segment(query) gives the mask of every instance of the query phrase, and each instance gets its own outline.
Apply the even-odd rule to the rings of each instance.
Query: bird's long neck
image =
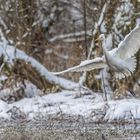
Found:
[[[106,42],[107,41],[103,40],[102,45],[101,44],[103,51],[103,53],[105,57],[106,62],[108,63],[108,62],[112,57],[106,48]]]

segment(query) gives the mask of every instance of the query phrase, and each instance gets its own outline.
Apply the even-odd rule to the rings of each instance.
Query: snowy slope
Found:
[[[23,119],[30,120],[34,119],[38,117],[44,117],[48,115],[64,114],[73,115],[80,115],[93,121],[98,122],[129,122],[134,122],[139,120],[140,118],[140,103],[139,99],[125,99],[121,100],[104,102],[102,99],[101,95],[96,96],[96,94],[83,91],[68,91],[66,90],[58,93],[54,93],[40,97],[41,96],[36,96],[32,98],[26,98],[14,103],[10,104],[8,104],[2,101],[0,101],[0,118],[11,119]]]

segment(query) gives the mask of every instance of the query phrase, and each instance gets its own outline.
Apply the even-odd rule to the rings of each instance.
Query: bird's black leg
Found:
[[[140,84],[135,77],[134,77],[132,72],[128,69],[128,70],[130,73],[133,79],[133,81],[137,83],[140,88]]]
[[[136,96],[136,95],[133,90],[129,89],[129,91],[135,98]]]
[[[130,88],[129,91],[133,97],[136,97],[136,94],[134,92],[134,90],[133,92]],[[128,70],[130,73],[133,79],[133,82],[135,80],[133,76],[131,71],[128,69]],[[125,77],[127,80],[127,75],[126,77],[125,73],[122,73]],[[138,81],[137,80],[137,82],[138,82]]]

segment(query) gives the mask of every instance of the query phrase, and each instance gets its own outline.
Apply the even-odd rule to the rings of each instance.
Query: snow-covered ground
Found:
[[[8,119],[32,120],[38,117],[47,117],[47,115],[65,114],[70,115],[77,116],[79,115],[85,118],[85,119],[89,118],[93,121],[98,122],[137,122],[140,118],[140,100],[138,99],[126,99],[114,101],[114,100],[107,101],[107,102],[103,101],[102,97],[100,93],[92,93],[85,91],[72,91],[64,90],[64,91],[56,93],[52,93],[47,95],[41,96],[37,95],[31,98],[25,98],[19,101],[9,104],[1,100],[0,101],[0,118]]]

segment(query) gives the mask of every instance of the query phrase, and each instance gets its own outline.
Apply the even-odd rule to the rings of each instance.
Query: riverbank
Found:
[[[64,90],[64,91],[56,93],[52,93],[47,95],[42,96],[36,95],[35,97],[29,98],[25,98],[15,102],[9,104],[1,100],[0,101],[0,118],[2,119],[19,121],[20,122],[24,122],[33,121],[39,118],[41,119],[42,118],[50,116],[55,116],[58,118],[62,118],[66,115],[67,116],[81,116],[85,121],[90,119],[92,122],[99,123],[116,123],[121,124],[126,123],[139,124],[140,122],[140,100],[135,98],[116,100],[103,101],[103,99],[100,93],[93,93],[88,91],[82,90],[84,91],[70,91]]]

